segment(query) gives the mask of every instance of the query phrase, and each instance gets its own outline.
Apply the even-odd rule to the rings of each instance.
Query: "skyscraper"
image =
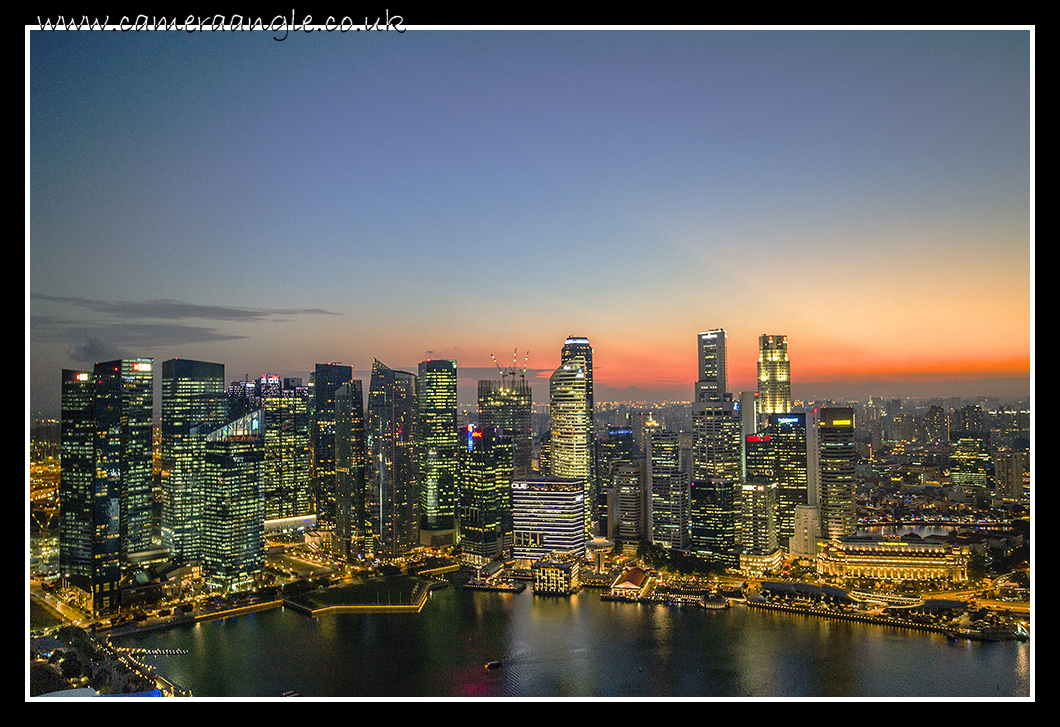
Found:
[[[418,465],[415,433],[416,423],[416,377],[412,373],[393,370],[374,359],[369,393],[368,422],[369,451],[371,456],[374,533],[376,538],[376,554],[388,558],[403,556],[417,546],[419,519]]]
[[[688,543],[688,522],[690,506],[688,474],[680,465],[679,433],[660,428],[653,428],[646,431],[647,453],[647,480],[650,491],[650,530],[652,542],[669,548],[684,549]]]
[[[777,532],[781,543],[785,545],[795,531],[795,511],[797,507],[808,504],[808,439],[806,414],[802,412],[770,415],[768,430],[775,458],[774,480],[777,485],[776,497],[777,505]]]
[[[263,433],[264,429],[264,413],[260,409],[206,435],[204,470],[204,495],[202,525],[202,555],[204,580],[211,586],[229,591],[238,591],[250,588],[264,567],[264,498],[262,492],[262,471],[265,457]]]
[[[586,533],[584,528],[585,480],[576,478],[542,477],[515,479],[512,483],[513,555],[516,559],[538,560],[557,551],[585,556]]]
[[[557,477],[579,479],[585,483],[585,497],[587,503],[591,501],[592,449],[592,432],[587,401],[587,383],[585,361],[581,356],[574,356],[561,364],[550,377],[550,475]],[[591,532],[591,507],[585,507],[586,532]]]
[[[162,502],[162,543],[169,551],[171,558],[177,561],[191,561],[200,558],[200,536],[202,528],[204,444],[206,432],[218,429],[225,424],[227,415],[223,364],[183,359],[172,359],[162,363],[160,451]]]
[[[699,377],[695,390],[695,402],[721,401],[727,391],[727,335],[724,329],[715,329],[698,334],[698,369]]]
[[[416,381],[418,422],[417,426],[421,529],[436,531],[454,530],[457,505],[457,430],[456,419],[457,397],[457,362],[450,360],[428,360],[420,362]]]
[[[822,408],[817,413],[817,437],[819,449],[819,498],[821,535],[829,540],[854,535],[856,528],[856,512],[854,467],[856,458],[854,442],[854,413],[852,408]]]
[[[461,449],[459,475],[460,508],[459,515],[462,562],[473,567],[479,567],[502,557],[511,544],[511,524],[512,442],[497,429],[483,430],[469,424],[466,433],[466,445]]]
[[[763,414],[786,413],[791,412],[791,387],[787,335],[763,335],[759,338],[758,383],[759,412]]]
[[[119,587],[122,571],[132,555],[152,549],[152,453],[153,363],[151,359],[128,359],[95,364],[93,373],[64,370],[62,376],[62,405],[61,446],[64,458],[60,479],[60,564],[67,581],[87,592],[86,603],[96,614],[115,611],[120,603]]]
[[[338,387],[335,396],[336,424],[336,442],[335,446],[337,511],[334,540],[336,550],[348,559],[373,554],[374,548],[369,511],[369,500],[367,472],[368,460],[366,444],[362,382],[357,379]]]
[[[312,437],[313,455],[313,486],[318,522],[325,525],[334,525],[335,519],[335,405],[334,398],[336,389],[352,379],[352,367],[332,363],[316,364],[314,375],[314,408]]]
[[[478,403],[479,425],[483,431],[494,430],[501,432],[512,444],[512,460],[513,477],[528,476],[532,471],[532,432],[531,423],[532,401],[531,387],[524,377],[517,377],[513,371],[510,375],[503,373],[500,381],[482,380],[478,381]]]
[[[265,396],[262,400],[264,420],[264,457],[262,479],[262,491],[264,499],[265,519],[271,521],[292,518],[305,518],[316,513],[311,481],[312,463],[311,423],[308,398],[304,392],[290,389]]]

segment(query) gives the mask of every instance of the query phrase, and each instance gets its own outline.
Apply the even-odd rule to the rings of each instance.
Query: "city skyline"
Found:
[[[58,416],[61,371],[132,356],[222,362],[226,377],[307,376],[317,363],[340,361],[366,382],[374,358],[411,372],[426,359],[457,360],[461,406],[474,404],[477,380],[499,378],[491,359],[517,348],[538,404],[545,403],[564,337],[583,334],[593,343],[595,400],[691,400],[697,375],[694,335],[718,327],[727,330],[729,391],[755,390],[759,336],[772,332],[788,336],[793,397],[1026,395],[1030,392],[1033,331],[1033,30],[865,31],[423,31],[409,27],[405,33],[295,35],[278,44],[269,33],[118,33],[27,31],[27,326],[30,412]]]

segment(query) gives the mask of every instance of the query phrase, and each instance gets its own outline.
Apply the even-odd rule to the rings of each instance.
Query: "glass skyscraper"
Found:
[[[787,413],[791,412],[791,396],[790,363],[788,357],[788,346],[787,335],[760,335],[759,344],[758,377],[758,407],[761,414]]]
[[[318,522],[327,525],[334,525],[336,505],[335,484],[335,391],[342,385],[352,380],[352,367],[332,363],[316,364],[314,375],[314,408],[312,437],[313,457],[312,479]]]
[[[337,520],[335,534],[335,547],[347,560],[359,556],[368,556],[375,552],[368,509],[367,474],[367,460],[362,381],[354,380],[336,389],[336,442],[335,447],[336,463]]]
[[[400,557],[418,545],[419,513],[418,463],[415,432],[417,420],[416,376],[411,373],[393,370],[374,359],[369,393],[367,429],[371,462],[374,533],[376,537],[376,555],[389,558]]]
[[[457,362],[450,360],[428,360],[419,363],[416,383],[417,391],[419,480],[421,529],[436,530],[454,530],[457,505],[457,443],[458,437],[456,421],[457,397]]]
[[[161,468],[162,512],[161,539],[173,559],[182,563],[199,559],[203,495],[202,485],[205,433],[222,427],[226,420],[226,399],[223,364],[183,359],[172,359],[162,363],[160,464]]]
[[[550,474],[556,477],[575,478],[585,482],[585,503],[591,503],[592,464],[593,458],[591,421],[587,401],[587,383],[585,361],[581,356],[574,356],[560,365],[550,378]],[[592,532],[592,507],[585,507],[585,532]]]

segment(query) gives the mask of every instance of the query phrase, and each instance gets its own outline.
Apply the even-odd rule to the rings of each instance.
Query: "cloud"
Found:
[[[77,297],[55,296],[33,293],[32,298],[40,300],[71,305],[87,310],[122,319],[151,319],[174,320],[196,319],[226,321],[241,321],[248,322],[280,318],[284,316],[319,315],[341,315],[322,309],[258,309],[227,306],[208,306],[168,299],[144,301],[126,301],[110,302]]]

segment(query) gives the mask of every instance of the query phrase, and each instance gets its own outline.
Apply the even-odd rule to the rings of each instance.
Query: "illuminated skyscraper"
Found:
[[[204,580],[211,586],[228,591],[238,591],[250,588],[264,567],[264,498],[262,492],[262,473],[265,456],[263,433],[264,427],[264,413],[260,410],[228,424],[206,436],[204,471],[204,496],[202,524],[202,555]]]
[[[592,450],[592,426],[587,403],[587,384],[585,362],[581,356],[574,356],[560,365],[550,378],[550,474],[555,477],[575,478],[584,482],[586,503],[591,502]],[[591,507],[585,507],[586,532],[592,532],[591,519]]]
[[[372,513],[377,555],[386,558],[403,556],[418,545],[419,517],[418,466],[415,431],[417,418],[416,376],[411,373],[393,370],[374,359],[369,394],[367,427],[372,475]]]
[[[853,535],[856,529],[855,472],[856,451],[854,444],[854,413],[852,408],[822,408],[816,411],[819,473],[819,500],[821,536],[828,539],[836,539]]]
[[[688,527],[690,506],[688,473],[681,467],[678,433],[660,428],[651,428],[646,431],[647,453],[647,480],[650,491],[650,530],[652,542],[669,548],[686,549],[688,542]]]
[[[777,532],[781,543],[786,544],[795,531],[795,512],[797,507],[808,504],[808,435],[806,414],[802,412],[770,415],[768,432],[775,457],[773,480],[777,485],[776,497],[777,505]]]
[[[367,455],[362,384],[360,380],[354,380],[337,388],[335,396],[336,418],[336,482],[337,504],[335,539],[335,549],[347,559],[371,555],[374,549],[369,511],[369,500],[367,472],[368,459]]]
[[[495,429],[482,430],[468,424],[465,444],[460,454],[459,484],[460,500],[459,519],[462,562],[473,567],[479,567],[503,557],[512,540],[511,525],[512,442]]]
[[[273,521],[294,518],[305,518],[316,513],[311,482],[312,463],[311,422],[308,397],[298,390],[287,390],[263,397],[262,403],[264,418],[264,458],[262,482],[266,520]]]
[[[791,412],[791,396],[790,363],[788,357],[787,336],[777,335],[761,335],[759,342],[758,381],[758,402],[759,412],[763,414],[786,413]]]
[[[724,329],[715,329],[698,334],[698,367],[699,377],[695,389],[695,402],[712,402],[721,401],[727,391],[727,335]]]
[[[458,441],[456,418],[457,396],[457,362],[450,360],[428,360],[420,362],[416,382],[417,389],[419,481],[421,529],[436,531],[454,530],[457,505],[457,485],[456,481]]]
[[[585,556],[586,533],[584,528],[585,480],[576,478],[542,477],[515,479],[512,483],[513,541],[513,557],[518,559],[539,560],[557,551]]]
[[[62,407],[61,444],[64,460],[60,482],[60,564],[70,583],[89,593],[88,604],[95,614],[117,610],[122,567],[128,564],[134,554],[152,550],[152,455],[153,363],[151,359],[132,359],[97,363],[92,373],[64,370],[62,377]]]
[[[501,381],[479,380],[478,385],[478,403],[479,425],[482,430],[497,430],[512,442],[512,468],[514,477],[528,476],[532,471],[532,434],[531,423],[532,401],[531,387],[525,378],[516,376],[514,372],[509,376],[503,372]]]
[[[334,525],[336,505],[335,486],[335,391],[342,385],[352,380],[352,367],[332,363],[316,364],[313,385],[315,404],[314,408],[312,437],[313,457],[313,486],[318,522],[329,526]]]
[[[218,429],[227,421],[223,364],[181,359],[173,359],[162,363],[162,373],[160,451],[162,501],[162,542],[176,561],[191,561],[199,558],[203,500],[203,468],[206,432]]]

